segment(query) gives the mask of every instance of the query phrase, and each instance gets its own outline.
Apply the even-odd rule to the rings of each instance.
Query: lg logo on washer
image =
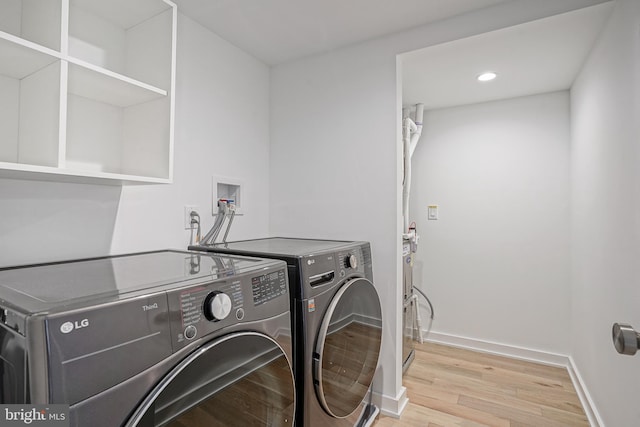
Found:
[[[62,333],[67,334],[75,330],[87,327],[89,326],[89,320],[85,318],[79,321],[75,321],[73,322],[69,321],[64,323],[60,326],[60,330]]]

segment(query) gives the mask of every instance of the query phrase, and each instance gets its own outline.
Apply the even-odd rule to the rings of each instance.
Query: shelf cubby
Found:
[[[75,58],[116,73],[166,90],[170,87],[171,75],[172,45],[172,10],[170,5],[162,0],[70,0],[69,11],[68,53],[71,58]]]
[[[168,179],[170,175],[170,98],[154,90],[147,89],[121,79],[70,64],[69,69],[69,82],[67,98],[67,127],[66,131],[65,168],[70,170],[85,171],[95,173],[108,173]]]
[[[62,0],[0,0],[0,32],[12,35],[56,51],[60,51],[61,41],[61,22]]]
[[[60,93],[61,70],[61,61],[57,58],[0,37],[0,117],[0,161],[26,165],[57,166],[59,157]]]

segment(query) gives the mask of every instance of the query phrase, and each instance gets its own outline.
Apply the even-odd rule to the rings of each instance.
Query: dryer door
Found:
[[[175,367],[152,391],[126,425],[143,427],[228,426],[285,426],[293,424],[295,403],[295,386],[290,364],[282,348],[272,339],[259,333],[245,332],[232,334],[213,341],[194,352]]]
[[[314,381],[318,398],[324,409],[331,415],[337,418],[345,418],[357,410],[368,392],[377,367],[382,333],[381,307],[378,295],[373,284],[368,279],[358,278],[349,281],[342,286],[332,300],[323,319],[317,338],[314,357]]]

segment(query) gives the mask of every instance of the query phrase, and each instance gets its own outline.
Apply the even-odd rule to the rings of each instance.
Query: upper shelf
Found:
[[[112,105],[123,108],[139,104],[163,97],[167,95],[166,91],[121,75],[87,64],[81,65],[69,63],[69,93]]]
[[[0,162],[0,178],[66,182],[93,184],[122,185],[151,184],[166,184],[171,183],[171,179],[126,174],[122,174],[94,171],[64,169],[62,168],[2,162]]]
[[[20,80],[43,68],[59,59],[56,55],[60,55],[57,52],[4,32],[0,32],[0,75]]]

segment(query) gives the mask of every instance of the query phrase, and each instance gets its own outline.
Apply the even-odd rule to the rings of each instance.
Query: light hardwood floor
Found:
[[[522,427],[590,426],[566,369],[548,366],[492,355],[429,343],[416,345],[416,357],[402,379],[410,401],[400,419],[380,416],[373,427],[401,426],[405,427],[489,426]]]

